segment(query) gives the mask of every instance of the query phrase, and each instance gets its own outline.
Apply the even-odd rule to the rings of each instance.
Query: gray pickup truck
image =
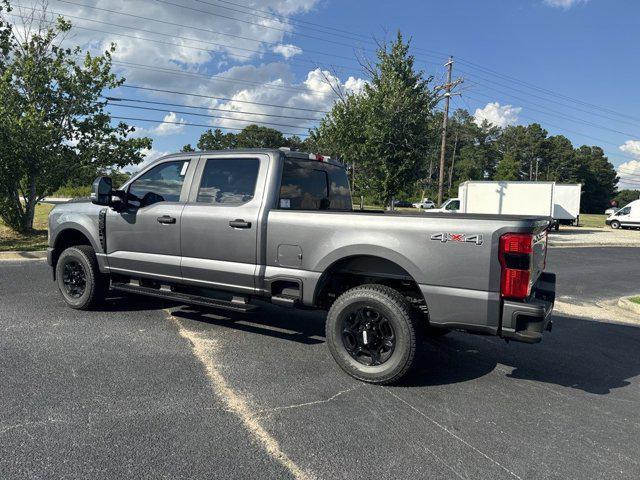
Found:
[[[326,338],[331,354],[345,371],[360,380],[384,384],[399,381],[416,362],[416,351],[425,335],[442,335],[454,329],[532,343],[540,341],[543,332],[551,327],[550,317],[555,297],[555,275],[545,272],[548,218],[535,217],[429,213],[404,214],[393,212],[358,211],[353,209],[347,172],[341,164],[318,155],[263,149],[172,154],[153,162],[115,191],[108,176],[95,179],[91,200],[78,200],[56,206],[50,214],[48,261],[62,296],[71,308],[88,309],[96,306],[112,290],[143,294],[188,304],[246,312],[256,308],[255,300],[269,301],[281,307],[327,309]]]

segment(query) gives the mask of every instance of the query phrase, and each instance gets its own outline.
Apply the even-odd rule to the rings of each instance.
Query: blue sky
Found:
[[[442,80],[447,54],[456,57],[454,74],[465,78],[460,97],[455,98],[453,107],[462,107],[498,125],[539,122],[552,134],[564,134],[576,144],[601,145],[630,187],[640,188],[640,65],[638,61],[640,2],[608,0],[462,0],[457,1],[403,0],[49,0],[49,11],[67,14],[76,27],[68,41],[98,50],[112,40],[119,44],[115,65],[131,85],[147,89],[123,88],[111,95],[123,98],[176,104],[171,106],[127,101],[111,108],[114,115],[176,122],[163,124],[129,121],[155,140],[149,159],[196,141],[205,128],[182,125],[186,123],[241,128],[250,118],[289,133],[304,133],[336,100],[330,84],[345,91],[358,91],[365,77],[355,56],[372,56],[373,39],[391,38],[398,29],[411,39],[420,68]],[[22,5],[32,5],[34,0],[21,0]]]

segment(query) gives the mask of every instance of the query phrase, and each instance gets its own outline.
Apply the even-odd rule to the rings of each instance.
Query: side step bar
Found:
[[[239,312],[248,312],[259,308],[255,305],[251,305],[243,301],[229,301],[209,298],[202,296],[176,292],[163,288],[159,289],[137,285],[129,283],[112,283],[111,288],[115,290],[129,293],[140,294],[181,303],[228,310]]]
[[[293,308],[297,306],[299,302],[299,299],[295,297],[284,295],[280,295],[276,296],[271,296],[271,303],[280,306],[284,307]]]

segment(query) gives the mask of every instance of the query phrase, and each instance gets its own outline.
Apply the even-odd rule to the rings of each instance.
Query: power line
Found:
[[[308,117],[301,117],[255,112],[251,112],[209,107],[194,106],[182,104],[136,99],[124,97],[105,96],[104,99],[116,101],[123,101],[139,103],[178,107],[210,111],[218,111],[237,114],[262,116],[282,118],[307,121],[316,121],[320,118]]]
[[[146,122],[162,124],[170,124],[183,126],[190,127],[203,127],[209,129],[234,130],[241,131],[245,129],[242,128],[227,127],[187,122],[177,122],[171,121],[142,118],[119,116],[111,116],[112,119],[121,120],[141,122]],[[301,134],[297,133],[281,132],[283,135],[303,137],[303,136],[307,137],[311,134]]]
[[[258,86],[263,88],[306,93],[317,93],[333,95],[333,92],[326,91],[307,88],[282,85],[275,85],[270,83],[266,83],[241,79],[219,75],[213,75],[163,67],[123,61],[119,60],[112,60],[113,65],[122,65],[130,69],[137,70],[145,70],[180,76],[189,76],[199,78],[213,82],[239,83]]]
[[[251,7],[237,3],[232,2],[225,0],[217,0],[218,3],[224,3],[238,7],[249,9],[252,11],[246,12],[242,12],[251,15],[255,15],[255,11],[276,17],[283,18],[294,24],[298,23],[320,28],[327,30],[354,36],[370,41],[369,37],[360,33],[352,32],[333,27],[326,26],[319,23],[309,22],[308,20],[290,19],[284,15],[273,13],[266,10],[262,10],[258,8]],[[217,6],[221,8],[227,8],[231,10],[229,7],[224,7],[200,0],[194,0],[197,2],[213,6]],[[349,40],[356,40],[354,37]]]
[[[163,42],[153,39],[146,39],[138,37],[133,37],[125,34],[121,34],[113,32],[107,32],[88,28],[84,27],[75,26],[74,28],[79,28],[92,31],[96,31],[100,33],[120,35],[122,36],[134,38],[140,40],[149,41],[157,43],[166,44],[168,42]],[[172,35],[167,35],[156,32],[151,32],[147,30],[143,30],[137,29],[131,27],[115,24],[111,24],[107,22],[103,22],[85,18],[81,17],[76,17],[69,15],[69,17],[74,18],[78,18],[83,20],[92,21],[109,25],[117,27],[126,28],[142,31],[148,32],[154,34],[169,36]],[[207,42],[203,40],[185,37],[174,37],[184,39],[190,41],[199,41],[213,44],[227,48],[232,48],[241,49],[241,47],[235,47],[228,45],[211,42]],[[616,130],[609,129],[606,127],[602,127],[596,124],[592,124],[581,120],[577,120],[590,125],[595,126],[600,128],[604,128],[612,131],[626,135],[633,136],[625,132],[621,132]],[[186,48],[193,48],[210,52],[210,50],[202,49],[197,47],[175,44],[168,43],[169,44],[178,46]],[[91,6],[80,4],[76,4],[76,3],[63,0],[57,0],[62,2],[86,7],[91,8]],[[171,4],[183,8],[187,8],[191,9],[191,8],[183,6],[160,0],[156,0],[162,3]],[[256,24],[255,23],[242,20],[241,19],[233,18],[234,20],[252,24]],[[260,51],[246,49],[242,49],[249,51],[256,53],[264,53]],[[579,134],[588,137],[588,136],[578,132],[573,132],[567,129],[563,129],[570,132]],[[287,107],[271,105],[275,107],[286,108],[294,108],[292,107]],[[500,74],[494,74],[498,76],[502,76],[506,78],[511,78]],[[473,62],[463,62],[468,64],[473,65]],[[222,81],[233,81],[230,79],[225,79]],[[506,87],[511,89],[518,90],[511,87]],[[597,141],[602,142],[602,140],[596,139]],[[111,11],[114,13],[118,13],[120,12]],[[470,67],[473,68],[482,68],[480,67]],[[236,79],[240,82],[243,80]],[[246,58],[254,58],[250,56]],[[541,88],[533,86],[537,89]],[[205,1],[200,3],[206,3]],[[105,8],[100,10],[106,10]],[[154,19],[148,19],[154,21]],[[165,23],[171,23],[170,21]],[[345,66],[341,67],[349,68]],[[188,71],[183,73],[189,73]],[[585,101],[580,103],[586,103]],[[258,40],[253,39],[257,42]],[[519,82],[522,83],[527,83],[525,82]],[[570,117],[564,117],[567,118],[572,118]],[[125,15],[130,15],[129,13]],[[163,22],[165,21],[157,20]],[[235,56],[240,56],[236,54]],[[257,81],[253,83],[258,83]],[[538,98],[543,98],[542,96]],[[325,111],[321,113],[326,113]],[[540,113],[545,113],[544,111]],[[591,113],[590,111],[586,113]],[[559,126],[555,128],[560,128]],[[589,138],[594,138],[593,136]],[[605,143],[610,143],[609,141]]]
[[[605,111],[610,112],[616,115],[634,119],[636,118],[626,115],[625,115],[613,110],[569,97],[547,89],[542,88],[507,75],[502,74],[493,70],[487,68],[470,61],[462,59],[461,62],[467,64],[469,68],[472,68],[483,71],[495,76],[506,79],[508,81],[514,82],[545,93],[549,95],[558,96],[569,100],[575,102]],[[155,0],[158,2],[166,4],[207,14],[246,23],[264,28],[276,28],[271,26],[267,26],[253,22],[233,17],[229,17],[205,11],[163,0]],[[56,0],[66,3],[93,8],[92,6],[80,4],[63,0]],[[429,50],[414,48],[415,51],[421,51],[434,52],[428,54],[430,55],[436,53],[441,56],[441,52],[437,52]],[[249,8],[236,3],[223,0],[217,0],[220,1],[237,6],[241,6],[244,8]],[[200,0],[195,0],[201,3],[217,6],[216,5]],[[239,11],[236,9],[230,9],[230,7],[226,7],[219,5],[216,7]],[[275,29],[288,33],[292,33],[290,30],[284,29]],[[327,38],[311,37],[323,41],[327,41]],[[340,42],[341,45],[356,48],[354,45],[348,45]],[[274,16],[279,16],[263,10],[262,12]],[[248,14],[253,12],[248,12],[240,11],[241,13]],[[164,22],[165,21],[150,19],[152,21]],[[256,39],[250,39],[254,41],[260,41]],[[308,36],[303,34],[298,34],[302,36]],[[539,96],[546,101],[549,100]],[[233,48],[235,47],[228,46],[228,48]],[[428,64],[433,62],[424,62]],[[585,112],[587,113],[594,114],[591,112]],[[309,24],[313,22],[305,22]],[[514,87],[506,87],[510,89]],[[316,26],[320,26],[317,23]],[[348,68],[343,66],[342,66],[344,68]]]
[[[172,22],[164,20],[132,14],[132,13],[118,11],[80,3],[73,2],[68,0],[54,0],[58,2],[105,12],[142,20],[155,22],[187,29],[231,37],[254,42],[261,44],[273,46],[281,45],[281,42],[270,42],[263,40],[225,32]],[[326,52],[315,50],[310,50],[305,48],[303,51],[311,53],[349,60],[354,58],[332,54]],[[86,20],[94,21],[95,20],[79,17],[74,17]],[[70,16],[64,13],[57,12],[57,14]],[[228,46],[230,48],[238,48],[240,47]]]
[[[579,122],[591,126],[629,137],[635,137],[640,135],[625,132],[594,123],[575,117],[565,115],[558,111],[549,109],[543,110],[538,110],[529,106],[526,107],[530,110],[549,115],[553,112],[555,118],[561,118]],[[508,94],[505,96],[526,102],[530,105],[534,105],[546,108],[544,105],[533,103],[519,97]],[[495,98],[491,96],[477,92],[475,93],[486,98]],[[485,87],[495,91],[499,91],[496,89],[492,89],[489,87]],[[481,86],[481,85],[474,82],[471,83],[474,84]]]
[[[333,41],[329,39],[306,34],[298,32],[293,32],[289,29],[280,28],[272,26],[228,16],[223,15],[175,3],[165,0],[154,0],[157,2],[193,11],[204,14],[226,19],[233,20],[263,28],[265,28],[303,37],[322,41],[342,46],[352,47],[354,46],[341,42]]]
[[[619,147],[617,144],[585,134],[584,133],[572,130],[556,125],[551,124],[547,122],[539,122],[539,120],[523,115],[519,114],[518,116],[529,120],[538,123],[543,123],[553,128],[566,131],[573,134],[582,136],[596,141],[604,144],[613,145]],[[482,100],[473,97],[467,94],[467,97],[479,102],[482,102]],[[634,159],[631,157],[627,157],[621,154],[617,154],[623,157]]]
[[[259,54],[277,55],[277,53],[259,50],[253,50],[210,41],[168,34],[142,29],[137,27],[133,27],[80,17],[59,12],[48,11],[50,13],[67,17],[101,24],[113,27],[122,28],[173,38],[194,42],[199,42],[218,46],[224,48],[242,50]],[[73,24],[72,28],[128,38],[165,45],[169,45],[212,53],[220,53],[217,51],[192,45],[186,45],[178,43],[168,42],[156,39],[141,37],[120,32],[108,31],[85,27]],[[312,59],[304,60],[286,60],[292,64],[309,64],[318,67],[319,63]],[[254,55],[244,55],[231,52],[227,52],[232,56],[251,60],[254,59]],[[351,71],[352,67],[344,65],[330,64],[334,68],[342,69]],[[31,10],[47,13],[47,10],[36,9]],[[20,16],[10,14],[9,16],[18,17]],[[18,7],[26,7],[17,3]]]
[[[273,122],[268,122],[238,118],[226,116],[204,114],[185,111],[164,109],[153,107],[148,107],[137,105],[118,104],[110,104],[115,107],[128,108],[150,111],[155,111],[167,113],[173,113],[187,115],[210,118],[229,120],[244,123],[267,125],[300,129],[306,129],[305,127],[301,127],[297,125],[275,123]]]
[[[281,105],[266,103],[249,101],[201,94],[190,93],[170,90],[147,87],[136,85],[125,84],[120,86],[120,88],[125,88],[136,89],[155,92],[189,96],[195,97],[242,103],[264,106],[287,109],[297,110],[318,113],[329,113],[329,111],[305,108],[301,107],[293,107]]]
[[[573,109],[585,113],[612,121],[628,124],[637,127],[638,123],[632,123],[628,121],[616,119],[602,114],[580,108],[574,105],[569,104],[559,103],[549,98],[534,94],[528,92],[509,85],[506,85],[484,77],[477,77],[474,72],[474,77],[491,83],[498,86],[522,93],[531,97],[540,99],[546,102],[554,102],[561,106]],[[488,88],[501,93],[502,91],[487,86],[478,82],[474,82],[479,85],[483,85],[484,88]],[[469,72],[460,72],[465,74],[469,75]]]
[[[566,99],[572,102],[577,102],[589,107],[602,110],[616,115],[625,117],[633,120],[640,121],[639,118],[624,114],[612,109],[587,102],[541,87],[535,85],[508,75],[502,74],[496,71],[466,60],[461,60],[461,63],[465,63],[471,68],[482,70],[492,75],[506,79],[513,82],[521,84],[535,90],[546,93],[550,95]]]

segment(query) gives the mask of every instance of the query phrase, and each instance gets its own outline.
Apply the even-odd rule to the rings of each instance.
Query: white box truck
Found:
[[[459,185],[460,213],[531,215],[552,217],[555,221],[554,225],[557,230],[560,223],[564,224],[577,222],[580,208],[581,184],[557,184],[553,182],[515,181],[467,181]]]
[[[553,218],[560,224],[566,224],[570,225],[579,223],[580,206],[582,189],[582,184],[565,184],[555,183],[554,188],[553,199],[554,203],[553,214]]]

